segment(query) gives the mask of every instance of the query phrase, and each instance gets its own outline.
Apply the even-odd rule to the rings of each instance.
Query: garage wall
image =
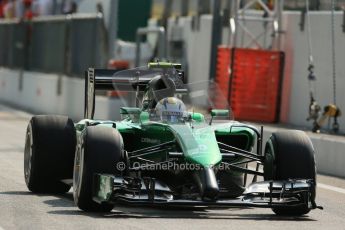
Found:
[[[308,65],[308,47],[306,30],[301,32],[300,27],[300,12],[290,12],[288,11],[283,13],[283,22],[282,49],[285,53],[286,57],[282,94],[281,115],[280,122],[301,126],[312,127],[312,123],[306,121],[308,114],[309,98],[308,73],[307,69]],[[315,74],[317,78],[316,85],[316,99],[322,107],[333,102],[332,75],[331,44],[331,13],[324,11],[318,12],[311,12],[311,35],[313,46],[313,52],[315,68]],[[200,27],[193,27],[193,21],[192,17],[185,17],[179,18],[178,24],[183,26],[183,37],[187,47],[188,69],[189,82],[208,80],[209,78],[210,52],[212,15],[203,15],[200,18]],[[345,112],[345,75],[345,34],[342,30],[343,18],[342,12],[336,12],[335,17],[337,73],[337,102],[339,107]],[[246,26],[255,34],[259,34],[263,29],[256,23],[246,22]],[[223,30],[223,44],[228,44],[229,38],[229,29],[225,27]],[[247,44],[248,39],[245,36],[242,43],[242,35],[240,32],[237,41],[237,45]],[[345,116],[341,116],[339,122],[341,131],[345,133]],[[170,26],[177,22],[175,19],[170,19]],[[265,40],[270,41],[270,37],[268,33]]]
[[[307,37],[306,31],[301,32],[298,25],[300,19],[298,13],[289,13],[288,18],[288,25],[287,30],[291,36],[293,47],[292,79],[290,105],[288,120],[290,124],[307,126],[311,124],[305,120],[308,114],[309,96],[308,82],[307,79],[308,73],[307,69],[308,65],[308,60]],[[311,24],[311,34],[315,68],[315,74],[317,79],[316,84],[316,99],[322,107],[333,102],[332,71],[331,35],[331,16],[329,12],[316,12],[310,14]],[[345,67],[344,63],[345,57],[345,34],[342,30],[343,16],[339,11],[336,16],[335,26],[336,36],[336,50],[337,96],[337,102],[339,107],[345,112]],[[345,116],[339,117],[339,123],[342,131],[345,132]]]

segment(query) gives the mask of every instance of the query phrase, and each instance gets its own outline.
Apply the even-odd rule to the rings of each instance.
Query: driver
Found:
[[[160,100],[157,104],[155,108],[156,115],[164,122],[175,123],[181,122],[186,111],[186,108],[184,104],[180,99],[173,97],[167,97],[165,98]]]

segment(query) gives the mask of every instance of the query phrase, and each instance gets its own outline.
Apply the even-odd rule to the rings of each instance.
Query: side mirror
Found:
[[[211,112],[211,119],[209,123],[209,125],[211,125],[214,118],[214,117],[218,117],[229,118],[230,112],[229,114],[229,110],[219,109],[212,109]]]
[[[145,111],[144,111],[140,113],[140,121],[141,123],[145,123],[149,121],[149,113]]]
[[[196,121],[197,122],[201,122],[205,121],[204,115],[200,113],[191,113],[190,115],[192,120]]]
[[[229,110],[217,109],[212,109],[211,112],[211,116],[214,117],[229,117]]]
[[[121,119],[131,119],[134,123],[138,123],[139,121],[139,116],[141,112],[141,109],[136,107],[121,107],[120,110]]]

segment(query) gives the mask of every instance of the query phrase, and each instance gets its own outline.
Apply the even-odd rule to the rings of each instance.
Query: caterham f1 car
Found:
[[[29,190],[35,193],[67,193],[73,185],[73,193],[75,204],[84,211],[110,212],[117,203],[137,205],[163,206],[248,207],[271,208],[276,215],[303,215],[316,208],[316,170],[312,143],[304,132],[295,130],[273,133],[263,147],[263,129],[232,120],[230,107],[214,108],[219,103],[220,97],[217,90],[208,83],[198,84],[185,84],[184,74],[180,64],[156,62],[143,67],[120,71],[89,68],[85,74],[85,102],[84,119],[74,124],[69,117],[54,115],[39,115],[32,117],[27,128],[24,156],[24,165],[25,181]],[[100,120],[94,119],[96,90],[116,90],[126,105],[135,103],[135,107],[123,107],[119,110],[122,117],[119,121]]]

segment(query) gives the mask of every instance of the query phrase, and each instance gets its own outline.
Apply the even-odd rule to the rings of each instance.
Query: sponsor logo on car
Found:
[[[155,139],[147,138],[143,137],[142,139],[141,137],[141,142],[144,143],[156,144],[160,144],[160,140],[159,139]]]

